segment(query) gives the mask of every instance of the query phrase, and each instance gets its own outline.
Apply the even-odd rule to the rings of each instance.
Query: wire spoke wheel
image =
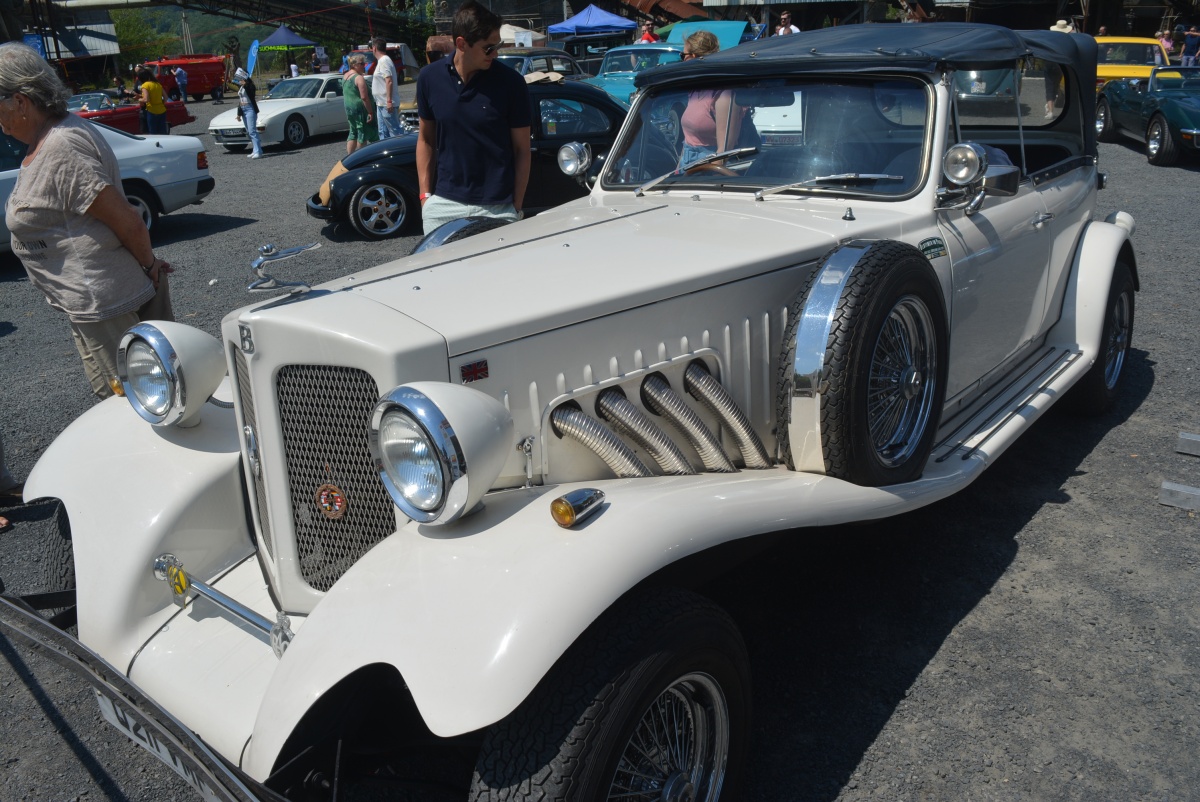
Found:
[[[867,391],[867,419],[870,437],[880,462],[889,467],[906,462],[918,448],[920,436],[926,431],[932,411],[937,372],[934,322],[926,304],[915,295],[906,295],[898,300],[890,312],[878,336],[870,362]]]
[[[676,680],[659,695],[641,717],[622,753],[607,796],[607,800],[652,800],[664,802],[711,802],[719,797],[730,747],[730,720],[728,704],[720,687],[711,676],[694,672]]]

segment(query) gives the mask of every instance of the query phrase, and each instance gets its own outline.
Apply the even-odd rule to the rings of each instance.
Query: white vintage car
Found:
[[[143,323],[127,333],[120,353],[125,394],[89,410],[50,447],[27,480],[26,496],[62,498],[72,524],[79,640],[111,666],[99,698],[104,715],[216,798],[236,785],[298,797],[408,761],[408,775],[469,749],[459,785],[472,800],[730,800],[747,750],[751,702],[747,651],[731,617],[690,588],[697,567],[718,548],[777,531],[883,518],[924,506],[968,485],[1058,399],[1098,413],[1120,392],[1138,282],[1128,214],[1092,219],[1099,189],[1093,119],[1095,45],[1091,37],[950,24],[843,26],[777,39],[644,73],[630,115],[603,165],[588,165],[585,148],[568,148],[563,162],[596,182],[590,196],[507,227],[463,226],[440,246],[321,286],[262,299],[226,317],[219,340],[181,324]],[[1020,69],[1035,58],[1062,66],[1067,100],[1047,119],[1036,79],[1022,81],[1034,99],[959,108],[953,72],[968,69]],[[679,155],[650,112],[675,101],[710,105],[713,126],[741,127],[722,153]],[[288,288],[265,271],[302,275],[304,257],[272,267],[287,251],[263,253],[257,288]],[[175,740],[147,736],[144,722],[167,718],[179,722]],[[122,479],[120,504],[95,468]]]
[[[300,147],[312,136],[349,131],[342,90],[342,76],[335,74],[325,74],[286,79],[279,82],[267,95],[257,97],[258,108],[257,126],[263,146],[282,143],[290,147]],[[209,124],[209,132],[215,142],[222,145],[229,151],[242,151],[251,144],[235,104],[232,108],[214,117]]]
[[[196,137],[175,135],[135,135],[126,133],[106,125],[94,123],[117,157],[126,198],[138,209],[148,229],[152,229],[159,216],[203,201],[215,187],[215,180],[209,175],[207,153],[202,142]],[[0,204],[6,202],[15,184],[26,146],[7,135],[0,133]],[[10,252],[10,237],[4,221],[0,215],[0,252]]]

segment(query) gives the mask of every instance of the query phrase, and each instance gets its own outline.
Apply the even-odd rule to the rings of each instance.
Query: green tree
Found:
[[[122,61],[136,64],[156,57],[155,49],[160,36],[141,10],[112,10],[110,14],[113,21]]]

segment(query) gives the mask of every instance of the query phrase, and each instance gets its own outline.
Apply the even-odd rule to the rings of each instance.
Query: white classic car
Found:
[[[596,182],[590,196],[510,226],[460,224],[436,247],[309,290],[302,285],[229,314],[219,339],[181,324],[144,323],[126,333],[120,355],[126,399],[109,399],[82,416],[46,452],[26,482],[26,496],[62,498],[72,526],[79,641],[47,633],[92,668],[107,661],[99,698],[105,716],[206,790],[321,797],[330,779],[418,775],[448,755],[468,755],[457,783],[469,799],[732,800],[747,748],[751,702],[747,650],[730,616],[694,591],[695,577],[717,551],[767,533],[896,516],[966,487],[1058,399],[1098,414],[1120,393],[1138,282],[1128,214],[1093,220],[1099,189],[1093,116],[1095,42],[1089,37],[942,22],[938,25],[844,26],[786,37],[643,73],[630,115],[603,165],[589,165],[585,148],[567,146],[562,163]],[[1061,65],[1067,101],[1048,119],[1041,102],[958,106],[954,71],[1021,66],[1033,58]],[[732,128],[725,151],[679,154],[650,111],[677,101],[714,110],[707,129]],[[153,477],[154,494],[128,494],[116,505],[97,463],[132,487]],[[264,272],[290,249],[256,259],[256,289],[288,287]],[[174,738],[145,737],[146,722],[159,722]],[[757,120],[771,120],[778,137],[760,136]]]
[[[175,135],[132,135],[102,124],[91,123],[97,126],[117,157],[126,197],[139,211],[148,229],[152,229],[159,216],[203,201],[215,187],[215,180],[208,173],[207,153],[202,142],[196,137]],[[20,163],[26,153],[26,146],[7,135],[0,133],[0,204],[6,203],[16,181]],[[4,221],[0,215],[0,252],[10,252],[10,237]]]
[[[282,143],[290,147],[300,147],[312,136],[349,131],[342,90],[342,77],[336,74],[307,76],[282,80],[267,95],[257,97],[258,108],[257,127],[263,145]],[[214,117],[209,124],[209,132],[215,141],[230,151],[242,151],[251,144],[236,106]]]

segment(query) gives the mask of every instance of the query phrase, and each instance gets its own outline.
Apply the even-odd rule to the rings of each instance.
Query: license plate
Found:
[[[219,133],[224,136],[231,137],[235,137],[245,135],[245,129],[222,129]]]
[[[987,94],[987,83],[983,81],[972,81],[970,88],[971,94]]]
[[[224,802],[224,798],[211,790],[201,776],[167,744],[156,734],[149,731],[127,713],[121,705],[96,690],[95,692],[101,714],[106,721],[119,730],[144,749],[164,763],[193,788],[208,802]]]

